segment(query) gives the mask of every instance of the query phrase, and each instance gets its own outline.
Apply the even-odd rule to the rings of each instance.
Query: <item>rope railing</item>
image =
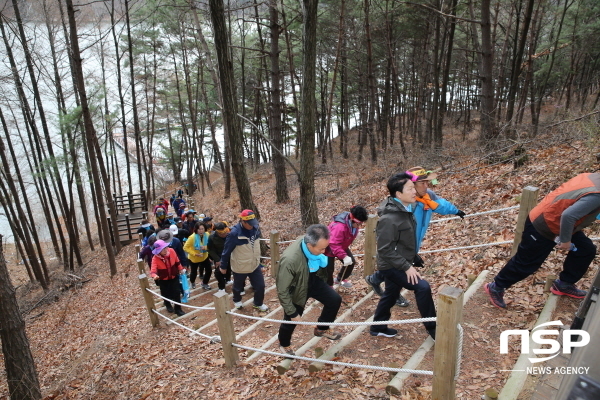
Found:
[[[457,325],[459,340],[457,352],[457,357],[456,370],[454,378],[454,380],[457,380],[460,374],[462,359],[463,342],[463,338],[464,332],[462,326],[459,324]]]
[[[438,319],[435,317],[400,320],[383,321],[345,322],[327,322],[293,321],[272,319],[236,313],[228,310],[227,314],[253,320],[258,320],[266,322],[286,324],[309,325],[345,326],[379,325],[395,324],[406,324],[424,322],[434,322]]]
[[[514,242],[512,241],[503,241],[501,242],[496,242],[483,244],[466,246],[453,248],[447,248],[434,250],[430,250],[420,251],[419,254],[426,254],[442,252],[460,250],[485,247],[500,245],[509,244]]]
[[[169,299],[149,289],[145,289],[151,293],[155,296],[161,298],[174,304],[194,309],[205,310],[215,310],[215,308],[213,307],[209,307],[193,306],[183,303],[179,303]]]
[[[464,218],[468,218],[483,215],[489,214],[506,211],[519,208],[521,206],[513,206],[509,207],[500,209],[485,211],[476,213],[468,214],[465,215]],[[453,217],[444,218],[432,220],[431,219],[430,223],[434,223],[447,221],[461,218],[457,216]]]
[[[249,351],[259,352],[271,355],[287,358],[291,358],[304,361],[316,362],[326,364],[338,365],[341,366],[368,369],[389,372],[401,372],[424,375],[433,375],[433,371],[419,370],[406,369],[387,367],[356,364],[312,358],[281,353],[269,351],[267,350],[254,348],[233,343],[232,346]]]
[[[154,313],[160,317],[169,321],[174,324],[191,332],[196,335],[201,336],[205,338],[210,339],[210,343],[216,343],[220,342],[220,337],[215,335],[216,336],[210,336],[196,331],[162,314],[155,310],[153,310]]]

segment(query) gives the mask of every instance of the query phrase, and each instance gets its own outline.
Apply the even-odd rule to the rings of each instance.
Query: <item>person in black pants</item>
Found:
[[[223,274],[220,269],[221,263],[221,256],[228,233],[229,234],[230,230],[225,222],[219,222],[214,225],[215,230],[211,234],[208,241],[208,250],[209,258],[215,263],[215,278],[217,279],[219,291],[225,291],[226,286],[231,280],[231,269],[227,268],[226,272]]]
[[[332,340],[338,340],[343,336],[339,332],[329,329],[327,322],[334,322],[341,305],[341,297],[332,287],[327,284],[327,257],[323,254],[329,243],[329,231],[327,227],[320,224],[308,226],[305,236],[299,238],[286,249],[282,255],[276,279],[276,283],[279,300],[284,310],[284,321],[299,321],[303,313],[307,299],[311,297],[323,304],[323,309],[318,320],[323,325],[318,325],[314,330],[314,335]],[[289,323],[284,323],[280,327],[278,336],[282,352],[293,356],[294,352],[291,346],[291,337],[297,324]]]
[[[598,217],[600,210],[600,173],[583,173],[571,179],[549,194],[530,212],[525,224],[521,242],[516,253],[496,276],[493,282],[486,284],[484,288],[494,306],[501,308],[507,308],[503,297],[506,289],[537,271],[554,248],[567,253],[559,279],[554,281],[550,290],[554,294],[580,299],[585,297],[587,292],[576,287],[575,283],[579,281],[587,271],[596,254],[596,247],[588,237],[581,230],[592,224]]]

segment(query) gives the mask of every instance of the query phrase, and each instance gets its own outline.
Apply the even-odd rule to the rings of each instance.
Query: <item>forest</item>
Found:
[[[193,196],[222,203],[237,211],[248,208],[267,219],[273,208],[258,201],[268,191],[277,207],[290,205],[283,220],[306,226],[331,217],[322,201],[330,190],[353,186],[334,177],[325,188],[316,186],[319,176],[340,173],[336,165],[381,170],[368,179],[379,180],[411,160],[418,166],[426,156],[432,168],[451,169],[459,153],[493,165],[504,161],[527,163],[526,150],[558,134],[584,141],[597,135],[600,90],[600,5],[596,0],[497,0],[440,1],[352,0],[251,1],[115,0],[86,2],[37,0],[0,2],[0,221],[4,241],[23,255],[24,271],[31,283],[46,293],[52,292],[54,268],[73,274],[87,265],[90,252],[102,258],[106,275],[116,278],[125,247],[110,237],[117,233],[117,211],[113,195],[145,192],[152,202],[184,184]],[[271,187],[255,190],[258,172],[273,178]],[[216,185],[210,172],[223,176]]]

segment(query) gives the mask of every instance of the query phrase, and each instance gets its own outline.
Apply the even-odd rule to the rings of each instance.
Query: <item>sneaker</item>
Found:
[[[264,304],[263,304],[259,306],[257,305],[253,305],[253,309],[254,308],[262,312],[265,312],[269,310],[269,307]]]
[[[495,282],[492,282],[485,285],[484,284],[484,288],[488,295],[493,305],[499,308],[506,308],[506,304],[503,299],[504,293],[504,289],[500,289],[496,288]]]
[[[174,308],[171,306],[166,306],[166,309],[168,313],[174,313]]]
[[[350,281],[346,280],[339,281],[338,278],[334,278],[334,285],[339,285],[346,288],[350,288],[354,286],[353,285]]]
[[[233,280],[230,280],[226,282],[226,286],[227,284],[228,286],[233,284]]]
[[[175,314],[178,316],[182,316],[186,314],[187,313],[182,310],[183,309],[179,309],[181,308],[175,310]]]
[[[285,347],[280,345],[280,352],[286,354],[291,355],[295,355],[295,353],[291,346],[289,346]],[[287,359],[292,359],[289,357],[284,357]]]
[[[370,330],[371,337],[372,336],[379,336],[390,337],[394,337],[397,335],[398,331],[394,329],[390,328],[386,328],[385,330],[381,331],[376,331]]]
[[[194,289],[196,288],[196,285],[193,281],[191,284],[191,288]]]
[[[568,296],[574,298],[580,299],[585,297],[588,291],[577,289],[574,284],[569,284],[562,282],[558,279],[554,281],[554,282],[550,290],[553,294],[557,295],[561,295]]]
[[[217,293],[226,293],[225,289],[219,289]]]
[[[201,287],[205,290],[211,290],[211,287],[207,284],[203,284],[205,283],[201,284]]]
[[[399,295],[399,297],[395,304],[400,307],[407,307],[410,305],[410,301],[409,301],[401,295]]]
[[[372,279],[372,275],[369,275],[365,277],[365,281],[371,286],[373,290],[377,295],[382,296],[383,292],[383,291],[381,288],[380,284],[375,284]]]
[[[246,294],[245,291],[241,291],[240,294],[242,296]]]
[[[239,302],[234,302],[234,307],[239,310],[243,308],[243,304],[240,300]]]
[[[339,340],[342,336],[343,335],[339,332],[331,330],[322,330],[318,328],[314,328],[314,335],[318,337],[324,337],[331,340]]]

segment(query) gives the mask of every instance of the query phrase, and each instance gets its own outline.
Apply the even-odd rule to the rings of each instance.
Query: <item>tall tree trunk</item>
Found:
[[[2,247],[2,235],[0,235],[0,316],[0,333],[9,394],[12,400],[34,400],[42,398],[36,367],[31,351],[26,332],[25,324],[18,305],[15,291],[11,283]]]
[[[483,145],[488,146],[494,146],[498,133],[494,116],[494,94],[493,67],[493,46],[491,40],[490,0],[481,0],[481,48],[482,58],[480,74],[481,78],[481,103],[480,107],[481,133],[480,140]]]
[[[370,29],[370,0],[364,0],[365,24],[365,31],[367,46],[367,71],[368,85],[369,101],[367,102],[369,111],[367,125],[367,132],[369,140],[371,160],[371,164],[375,165],[377,161],[377,153],[375,143],[375,131],[377,127],[375,119],[375,110],[377,106],[376,85],[375,75],[373,63],[372,44]]]
[[[241,207],[244,209],[252,209],[259,217],[259,212],[254,203],[250,186],[244,163],[243,150],[243,134],[238,113],[238,109],[234,76],[233,75],[233,66],[228,47],[229,41],[225,19],[225,12],[222,0],[209,0],[210,11],[214,34],[214,38],[218,61],[219,80],[223,99],[223,114],[228,137],[231,148],[231,163],[236,182]]]
[[[76,89],[80,99],[86,137],[86,143],[90,157],[98,162],[90,162],[99,215],[105,242],[107,255],[111,276],[116,275],[117,271],[115,256],[111,242],[106,214],[105,201],[101,193],[102,189],[102,184],[99,169],[103,168],[103,158],[99,151],[95,149],[98,141],[94,127],[88,103],[84,80],[81,54],[79,46],[75,16],[75,11],[72,0],[65,0],[70,30],[70,37],[72,49],[70,53],[77,85]],[[117,250],[121,248],[118,232],[116,228],[116,214],[110,200],[108,200],[108,207],[111,212],[111,218],[113,226],[113,233]],[[110,187],[108,180],[103,177],[107,200],[111,198]]]
[[[315,97],[316,83],[316,76],[317,14],[318,0],[302,0],[303,8],[303,39],[302,43],[303,63],[303,80],[301,90],[301,101],[302,107],[300,151],[300,175],[299,179],[300,189],[300,207],[302,224],[306,227],[319,222],[314,183],[315,167],[314,163],[316,114],[316,101]]]

